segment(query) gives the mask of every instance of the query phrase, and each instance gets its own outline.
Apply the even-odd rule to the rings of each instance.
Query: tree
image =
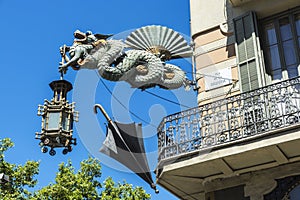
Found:
[[[69,200],[96,199],[101,200],[146,200],[150,199],[150,195],[145,193],[145,191],[140,187],[133,188],[133,186],[125,182],[116,184],[110,176],[104,181],[103,186],[104,186],[103,191],[99,191],[103,185],[98,181],[101,176],[101,169],[100,162],[96,159],[89,157],[88,159],[84,160],[80,163],[80,169],[76,172],[70,160],[66,163],[62,163],[59,165],[59,169],[55,179],[55,183],[53,184],[51,183],[47,186],[36,192],[32,199],[37,200],[41,199],[62,200],[60,199]]]
[[[104,183],[105,186],[103,191],[101,192],[101,196],[100,200],[145,200],[150,199],[150,195],[145,193],[144,189],[141,187],[139,187],[133,188],[132,185],[125,182],[121,183],[120,182],[116,184],[115,183],[112,179],[111,177],[110,177],[106,179]]]
[[[37,180],[33,177],[39,173],[39,162],[33,161],[28,161],[23,165],[19,165],[13,164],[6,162],[4,158],[5,158],[4,153],[6,151],[14,146],[13,142],[10,139],[6,138],[1,140],[0,141],[0,173],[4,173],[4,174],[9,176],[10,181],[8,183],[4,183],[0,184],[0,199],[5,200],[9,200],[16,199],[21,200],[25,199],[29,199],[34,195],[26,189],[27,187],[32,188],[37,184]]]
[[[59,166],[58,172],[55,178],[55,184],[51,183],[40,190],[36,192],[33,199],[55,199],[59,200],[61,199],[68,200],[68,199],[72,200],[79,199],[77,200],[86,199],[95,199],[99,198],[98,190],[101,186],[101,185],[97,178],[101,177],[101,171],[100,173],[101,168],[99,163],[96,159],[89,158],[81,162],[80,170],[76,173],[74,168],[70,160],[66,164],[62,162]]]
[[[0,173],[2,172],[10,176],[10,183],[0,184],[0,199],[7,200],[14,199],[45,200],[80,200],[84,199],[95,200],[150,200],[150,195],[146,193],[144,189],[140,187],[133,187],[132,185],[125,182],[121,183],[120,182],[116,183],[109,176],[102,185],[100,181],[101,173],[101,166],[99,160],[90,157],[80,163],[80,168],[77,173],[70,160],[66,163],[59,164],[58,172],[56,173],[55,182],[48,185],[37,191],[30,192],[24,188],[29,187],[34,187],[38,181],[34,179],[34,176],[38,174],[39,162],[31,161],[27,161],[24,166],[11,164],[4,160],[4,152],[14,146],[10,139],[0,140]]]

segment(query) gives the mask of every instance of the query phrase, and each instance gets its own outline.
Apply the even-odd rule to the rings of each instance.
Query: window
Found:
[[[291,200],[295,200],[299,199],[300,195],[300,185],[297,186],[293,189],[292,190],[289,194],[287,199]]]
[[[277,180],[276,179],[277,183],[276,189],[275,187],[274,190],[268,194],[264,195],[264,200],[299,200],[300,198],[300,176],[298,175],[296,176],[291,176]]]
[[[267,73],[270,77],[271,81],[282,80],[291,78],[299,76],[300,52],[299,53],[300,47],[300,8],[293,10],[261,21],[263,34],[262,40],[264,52],[266,63],[266,69]]]

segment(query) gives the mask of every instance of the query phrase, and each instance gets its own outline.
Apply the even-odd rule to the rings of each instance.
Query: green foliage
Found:
[[[35,193],[34,200],[40,200],[38,199],[49,200],[62,200],[60,199],[69,200],[95,199],[104,200],[146,200],[150,199],[150,195],[148,194],[140,187],[133,188],[130,184],[124,182],[123,184],[119,183],[115,184],[111,178],[107,178],[104,183],[103,191],[99,192],[102,186],[98,179],[101,177],[101,168],[100,163],[97,159],[89,158],[87,160],[83,160],[80,164],[80,170],[76,173],[70,159],[67,164],[61,163],[59,166],[59,170],[56,176],[54,184],[50,184]]]
[[[36,192],[33,199],[47,199],[60,200],[62,199],[67,200],[95,199],[100,198],[98,193],[98,189],[102,186],[98,179],[101,175],[101,169],[99,161],[97,159],[89,158],[84,160],[80,163],[80,171],[76,172],[70,160],[66,163],[61,163],[55,178],[55,184],[50,183],[49,185]]]
[[[35,192],[31,192],[25,188],[32,188],[37,184],[37,180],[33,177],[39,173],[39,162],[32,161],[28,161],[23,165],[10,164],[4,160],[4,152],[14,146],[10,139],[2,139],[0,142],[0,173],[4,173],[10,177],[10,183],[0,184],[0,199],[3,200],[19,199],[21,200],[25,199],[34,200],[150,200],[150,195],[145,192],[145,190],[140,187],[133,188],[133,186],[125,182],[116,184],[110,177],[105,180],[103,184],[100,183],[101,171],[101,166],[99,160],[90,157],[80,163],[80,168],[77,172],[72,165],[70,160],[66,163],[61,163],[56,174],[55,181]]]
[[[22,200],[23,199],[29,199],[32,197],[32,193],[25,188],[35,187],[37,180],[33,177],[39,173],[39,162],[33,161],[28,161],[23,165],[17,165],[6,162],[5,159],[4,152],[15,145],[13,143],[10,139],[6,138],[1,140],[0,141],[0,173],[4,173],[4,174],[9,176],[10,182],[8,183],[0,184],[0,199],[5,200],[18,199]]]
[[[110,177],[105,180],[104,185],[105,187],[101,194],[101,200],[146,200],[150,199],[150,195],[148,194],[140,187],[133,188],[132,185],[125,182],[121,184],[122,183],[115,184],[111,177]]]

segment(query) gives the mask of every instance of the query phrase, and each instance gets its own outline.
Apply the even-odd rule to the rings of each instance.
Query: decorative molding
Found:
[[[219,26],[222,33],[227,36],[231,36],[234,32],[233,24],[233,20],[231,20],[220,24]]]
[[[234,36],[228,36],[230,37],[226,37],[219,40],[217,40],[208,44],[206,44],[196,48],[194,52],[194,56],[196,57],[210,52],[227,46],[234,44],[235,42]]]

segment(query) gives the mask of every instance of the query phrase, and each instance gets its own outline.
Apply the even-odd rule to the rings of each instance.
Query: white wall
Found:
[[[252,0],[243,4],[239,6],[233,7],[232,3],[228,0],[190,0],[191,29],[192,35],[201,32],[208,30],[219,25],[228,21],[230,22],[233,18],[242,14],[250,10],[256,11],[258,18],[263,18],[295,7],[300,5],[300,0]]]

